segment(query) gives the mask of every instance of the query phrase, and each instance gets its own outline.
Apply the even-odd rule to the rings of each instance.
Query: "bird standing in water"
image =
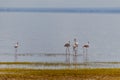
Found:
[[[83,56],[85,60],[85,63],[89,62],[88,61],[88,52],[89,44],[89,40],[87,43],[83,45]]]
[[[69,50],[70,46],[70,41],[66,42],[68,43],[65,43],[64,47],[66,47],[66,52],[65,50],[66,54],[66,62],[69,63],[70,63],[70,48]]]

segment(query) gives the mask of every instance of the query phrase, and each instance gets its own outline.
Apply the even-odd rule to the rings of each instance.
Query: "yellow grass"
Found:
[[[76,69],[78,70],[74,69],[59,69],[55,70],[45,69],[44,70],[38,69],[0,69],[0,80],[120,80],[120,69]]]

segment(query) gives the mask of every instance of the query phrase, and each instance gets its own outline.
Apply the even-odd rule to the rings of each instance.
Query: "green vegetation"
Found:
[[[76,63],[78,64],[70,63],[71,64],[67,63],[57,62],[58,63],[52,62],[54,63],[49,62],[51,63],[47,62],[0,62],[0,64],[16,64],[14,65],[19,64],[23,65],[21,64],[25,65],[26,63],[26,65],[31,64],[41,65],[50,66],[55,66],[59,65],[63,66],[72,65],[85,65],[85,63]],[[100,64],[98,63],[103,64],[120,64],[120,62],[90,62],[86,64],[98,64],[96,63]]]
[[[59,69],[55,70],[45,69],[44,70],[38,69],[0,69],[0,80],[120,80],[120,69]]]
[[[51,66],[61,66],[59,65],[64,66],[77,65],[84,65],[82,64],[76,64],[70,63],[72,64],[64,63],[59,63],[61,62],[57,63],[53,63],[43,62],[0,62],[0,64],[13,65],[11,64],[15,65],[19,64],[20,65],[38,65]]]
[[[92,69],[88,68],[84,69],[27,69],[27,66],[26,69],[12,68],[3,68],[5,69],[1,68],[0,71],[0,80],[120,80],[120,68],[108,68],[104,69],[106,68]],[[0,66],[1,64],[12,65],[37,65],[52,66],[56,66],[56,67],[60,65],[63,66],[76,65],[74,64],[58,63],[52,63],[36,62],[0,62]],[[115,63],[119,64],[120,63],[114,62],[100,62],[98,63],[111,64],[117,64]],[[79,65],[85,65],[83,64],[76,64]],[[95,64],[96,64],[96,62],[92,62]],[[70,67],[65,67],[68,68]]]

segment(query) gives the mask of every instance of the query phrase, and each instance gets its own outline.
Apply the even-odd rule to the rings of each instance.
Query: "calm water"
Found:
[[[47,66],[39,64],[37,65],[32,64],[32,65],[19,64],[13,65],[15,64],[8,64],[10,65],[4,64],[0,64],[0,68],[25,68],[40,69],[59,69],[72,68],[70,69],[75,68],[118,68],[120,67],[120,63],[119,62],[117,58],[116,61],[115,60],[114,58],[113,61],[112,60],[108,58],[106,60],[105,56],[98,58],[99,57],[94,55],[94,57],[95,57],[97,58],[93,58],[93,56],[88,56],[87,57],[81,54],[79,55],[67,55],[67,56],[63,54],[46,54],[40,53],[42,54],[18,54],[16,57],[15,54],[0,54],[0,61],[3,62],[14,62],[16,60],[18,62],[40,62],[55,63],[65,63],[69,64],[67,63],[73,64],[73,63],[77,64],[76,63],[80,65],[74,66],[76,65],[72,65],[68,66],[70,65],[64,66],[66,65],[61,65],[51,66],[53,65]],[[119,63],[111,63],[112,62],[118,62]],[[111,57],[113,56],[108,56]],[[106,63],[109,62],[110,62],[110,63]],[[85,64],[86,63],[88,64]]]
[[[19,68],[23,69],[21,68],[32,69],[74,69],[79,68],[77,69],[82,68],[80,69],[85,68],[120,68],[120,63],[114,64],[116,63],[112,64],[114,63],[89,63],[87,64],[72,65],[68,66],[70,65],[55,65],[57,66],[53,65],[48,65],[50,66],[38,64],[37,65],[33,64],[0,64],[0,68]]]
[[[66,61],[66,57],[65,53],[61,54],[63,53],[59,54],[61,53],[52,54],[54,53],[46,53],[48,54],[42,53],[28,53],[26,54],[17,54],[16,60],[19,62],[64,62]],[[76,60],[78,63],[82,63],[86,61],[85,60],[87,57],[87,61],[90,62],[120,62],[120,54],[113,54],[115,53],[111,54],[101,54],[103,53],[99,54],[91,53],[86,56],[88,57],[84,56],[86,55],[80,54],[75,57],[72,53],[70,56],[68,54],[67,59],[70,58],[70,61],[71,63],[74,62],[74,58],[76,58]],[[15,54],[13,53],[8,54],[10,53],[3,53],[5,54],[0,54],[0,62],[14,62],[15,60]]]

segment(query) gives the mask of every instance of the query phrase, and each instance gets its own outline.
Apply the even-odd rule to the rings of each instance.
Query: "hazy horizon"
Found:
[[[52,12],[54,13],[44,12],[36,12],[38,13],[32,12],[7,12],[1,11],[0,14],[0,53],[14,53],[14,46],[17,41],[20,45],[18,51],[20,53],[43,53],[41,52],[48,53],[64,53],[65,49],[64,44],[68,41],[70,40],[72,45],[73,43],[73,39],[76,38],[79,44],[78,54],[82,54],[82,45],[87,42],[89,41],[90,43],[89,54],[95,55],[111,55],[116,54],[114,55],[119,55],[120,51],[120,42],[119,44],[120,38],[119,39],[120,31],[120,22],[119,24],[120,18],[120,13],[115,14],[113,13],[76,13],[68,12],[70,13],[59,13]],[[0,8],[51,8],[100,8],[107,8],[112,9],[110,8],[115,8],[119,9],[120,7],[120,1],[114,0],[116,1],[108,0],[104,1],[104,0],[100,1],[92,0],[93,1],[83,0],[73,0],[69,0],[63,1],[65,0],[58,1],[54,0],[48,1],[50,0],[29,0],[23,1],[25,0],[18,1],[14,0],[8,1],[10,0],[0,0]],[[72,52],[72,46],[71,48],[71,54]]]

